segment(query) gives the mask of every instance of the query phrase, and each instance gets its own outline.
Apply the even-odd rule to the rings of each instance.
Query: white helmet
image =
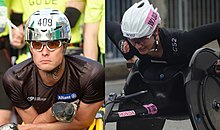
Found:
[[[143,0],[133,5],[124,13],[121,24],[121,27],[123,35],[124,36],[130,39],[139,38],[146,36],[151,36],[158,25],[160,24],[161,20],[161,19],[158,12],[157,11],[157,7],[155,10],[152,5],[153,4],[150,4],[148,0]]]
[[[71,37],[70,24],[66,16],[62,13],[57,10],[53,9],[45,8],[47,9],[42,9],[37,11],[31,15],[26,24],[25,29],[26,27],[25,36],[25,40],[28,41],[43,41],[62,40],[66,40],[70,41]]]

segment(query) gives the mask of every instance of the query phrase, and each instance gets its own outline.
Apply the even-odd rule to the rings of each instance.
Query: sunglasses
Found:
[[[135,44],[141,44],[139,43],[143,42],[144,39],[148,39],[149,40],[152,35],[151,33],[150,35],[139,38],[129,39],[128,40],[132,45],[133,46],[137,45]]]
[[[29,42],[32,49],[34,49],[39,52],[42,51],[44,46],[46,46],[49,51],[54,51],[56,49],[61,47],[62,45],[62,41],[60,40],[56,40],[52,41],[33,41]]]

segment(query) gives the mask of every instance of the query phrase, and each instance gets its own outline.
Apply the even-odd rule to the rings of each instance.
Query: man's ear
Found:
[[[63,53],[65,54],[68,44],[69,43],[65,43],[64,45],[63,43]]]
[[[33,50],[30,45],[26,43],[26,47],[27,45],[29,49],[32,54],[32,52]]]
[[[31,45],[27,45],[30,51],[31,57],[33,57],[33,52],[32,54],[33,49],[29,46]]]

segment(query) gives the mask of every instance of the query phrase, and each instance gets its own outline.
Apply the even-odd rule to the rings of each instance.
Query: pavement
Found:
[[[112,80],[125,79],[127,76],[129,72],[126,66],[126,61],[122,59],[121,60],[113,61],[108,61],[105,66],[105,80],[107,81]]]

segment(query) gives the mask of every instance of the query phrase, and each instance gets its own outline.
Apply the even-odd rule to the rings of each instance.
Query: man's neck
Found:
[[[41,79],[45,85],[50,86],[52,86],[56,84],[61,78],[64,72],[65,68],[65,59],[61,64],[61,65],[56,68],[56,69],[51,72],[49,72],[49,73],[42,70],[39,70],[39,74]]]

